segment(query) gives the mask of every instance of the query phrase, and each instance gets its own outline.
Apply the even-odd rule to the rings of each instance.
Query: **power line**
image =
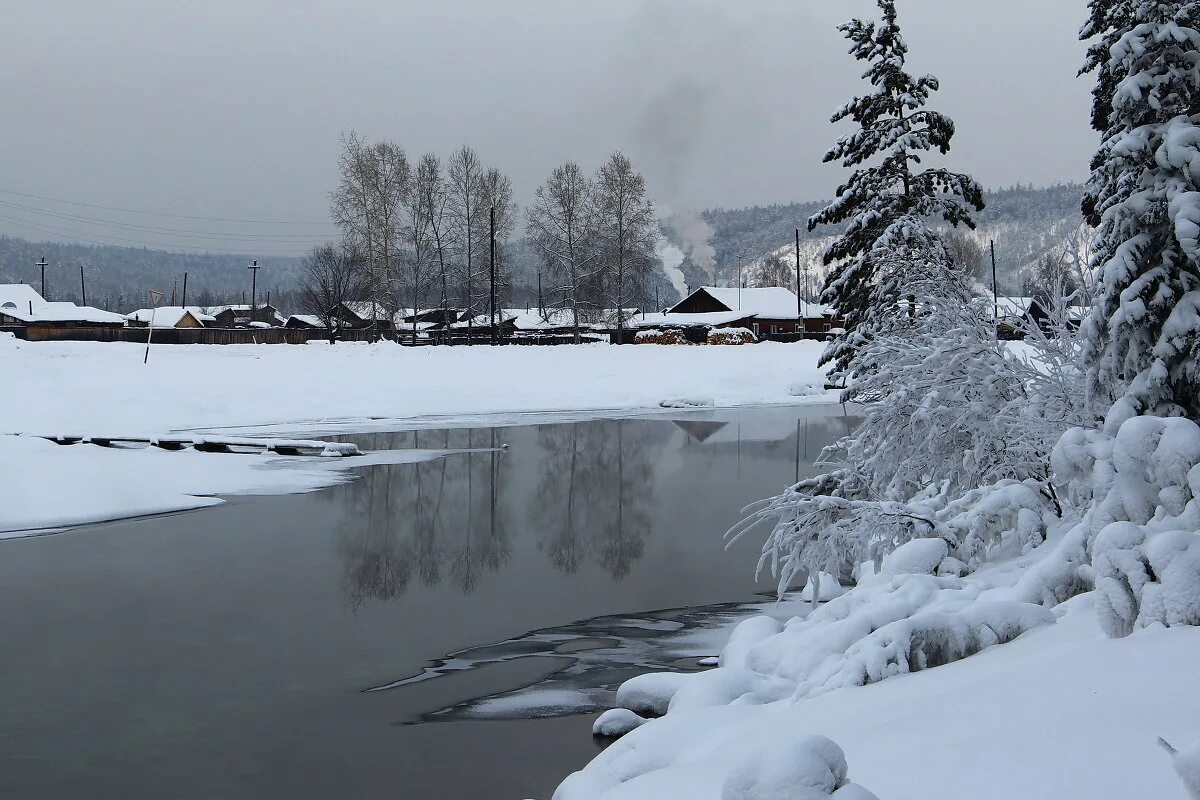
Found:
[[[138,245],[144,248],[167,250],[190,250],[200,252],[217,252],[247,254],[255,252],[284,256],[301,256],[304,252],[293,249],[283,250],[265,250],[257,247],[247,248],[226,248],[169,243],[130,239],[106,233],[86,232],[54,227],[0,214],[0,220],[26,228],[53,235],[68,237],[98,246],[121,246]],[[111,241],[103,241],[92,237],[101,237]]]
[[[290,225],[316,225],[333,227],[335,223],[324,221],[249,220],[245,219],[222,218],[177,214],[141,209],[135,209],[103,205],[20,192],[8,189],[0,188],[0,193],[13,195],[28,198],[120,212],[142,214],[180,219],[251,224]]]
[[[252,239],[277,242],[308,241],[318,238],[322,234],[277,234],[206,231],[149,226],[72,214],[4,200],[0,200],[0,206],[52,216],[60,219],[92,225],[156,234],[184,234],[193,238],[208,238],[229,241],[243,241]]]

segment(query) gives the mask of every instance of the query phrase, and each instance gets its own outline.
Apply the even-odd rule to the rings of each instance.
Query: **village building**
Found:
[[[716,328],[742,328],[752,331],[757,338],[785,337],[819,338],[830,334],[845,325],[831,306],[799,301],[794,293],[783,287],[700,287],[660,315],[651,315],[634,321],[637,327]]]
[[[225,328],[244,327],[250,327],[255,323],[254,327],[266,326],[271,327],[277,326],[281,327],[285,324],[286,320],[272,304],[258,304],[253,310],[250,304],[216,306],[207,309],[207,313],[214,317],[216,326]]]
[[[152,309],[139,309],[124,316],[129,328],[144,328],[152,326],[157,329],[162,328],[197,328],[210,327],[216,324],[216,319],[198,307],[165,306]]]
[[[41,339],[95,338],[102,341],[117,338],[126,321],[123,316],[89,306],[80,306],[70,302],[45,301],[37,291],[26,284],[0,284],[0,330],[11,332],[22,338]]]

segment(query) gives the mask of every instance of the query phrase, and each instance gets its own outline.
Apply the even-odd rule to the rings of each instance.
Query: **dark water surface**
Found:
[[[85,527],[57,535],[0,542],[0,798],[548,798],[559,781],[598,752],[589,732],[594,714],[556,716],[600,707],[613,680],[681,656],[655,644],[655,635],[693,625],[705,614],[645,614],[656,610],[751,601],[772,587],[752,580],[757,536],[724,553],[721,536],[744,506],[809,473],[821,447],[849,429],[840,406],[816,406],[470,430],[431,430],[350,437],[370,448],[483,448],[508,443],[508,451],[460,454],[421,464],[369,467],[347,485],[306,495],[246,498],[194,512]],[[553,702],[534,712],[505,700],[530,683]]]

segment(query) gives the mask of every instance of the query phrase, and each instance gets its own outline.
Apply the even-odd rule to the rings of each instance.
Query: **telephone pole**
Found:
[[[87,306],[86,287],[84,272],[84,265],[81,261],[80,266],[81,296],[82,300],[81,305]]]
[[[183,278],[183,288],[182,292],[181,305],[186,307],[187,287],[188,277],[188,273],[185,271]]]
[[[993,279],[994,317],[994,326],[996,341],[999,342],[998,307],[998,293],[997,272],[994,240],[989,240],[989,244],[991,256],[992,275]]]
[[[795,252],[796,274],[796,287],[798,322],[798,332],[803,330],[804,316],[803,302],[800,285],[801,272],[800,257],[800,233],[799,228],[795,228]]]
[[[40,261],[36,262],[36,266],[39,266],[41,271],[41,294],[44,301],[46,298],[45,269],[48,264],[43,254]]]
[[[491,343],[494,347],[498,342],[496,298],[496,260],[495,207],[493,204],[490,209],[490,301]]]
[[[257,272],[260,267],[255,259],[248,268],[252,271],[252,288],[250,310],[250,323],[256,322],[256,280]]]

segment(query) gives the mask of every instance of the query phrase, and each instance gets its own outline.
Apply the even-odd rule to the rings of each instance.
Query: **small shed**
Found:
[[[154,309],[139,309],[124,316],[129,327],[138,328],[150,327],[152,322],[154,328],[182,328],[191,329],[212,326],[215,322],[214,317],[205,313],[198,307],[165,306]]]
[[[210,307],[206,312],[215,319],[215,325],[223,328],[248,327],[251,322],[264,322],[271,326],[283,326],[286,320],[272,304],[259,304],[252,309],[250,304],[239,304]]]

